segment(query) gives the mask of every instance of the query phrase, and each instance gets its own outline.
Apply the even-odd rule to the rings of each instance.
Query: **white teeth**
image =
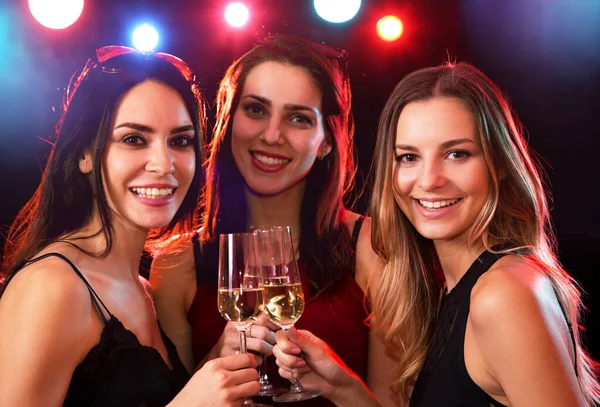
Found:
[[[430,201],[418,200],[419,204],[423,207],[429,209],[437,209],[450,206],[458,202],[461,199],[455,198],[457,199],[434,201],[435,202]]]
[[[252,154],[254,158],[260,162],[265,165],[271,166],[287,164],[292,160],[288,159],[281,159],[269,157],[262,155],[253,152]]]
[[[173,194],[173,188],[131,188],[131,191],[138,196],[149,199],[160,199],[165,198]]]

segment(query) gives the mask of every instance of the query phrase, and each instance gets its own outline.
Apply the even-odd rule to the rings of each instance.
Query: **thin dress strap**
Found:
[[[352,251],[356,254],[357,244],[358,239],[362,225],[366,217],[362,215],[355,221],[352,233],[351,244]],[[356,275],[355,274],[355,267],[352,271],[352,276]]]
[[[51,252],[25,262],[16,269],[7,279],[4,285],[2,292],[0,292],[0,297],[12,278],[21,270],[25,267],[29,265],[44,259],[51,256],[58,257],[67,262],[79,277],[80,277],[87,287],[89,292],[90,292],[91,298],[101,317],[105,325],[107,323],[107,319],[99,304],[101,304],[104,309],[109,316],[114,317],[96,293],[83,275],[73,263],[67,258],[63,255],[55,252]]]

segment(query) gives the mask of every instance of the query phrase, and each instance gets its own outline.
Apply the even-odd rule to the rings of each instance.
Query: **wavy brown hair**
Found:
[[[397,124],[403,108],[411,102],[422,101],[437,97],[451,97],[461,101],[473,112],[479,131],[480,139],[491,182],[490,194],[469,235],[470,244],[482,238],[485,248],[491,251],[490,242],[501,243],[504,252],[521,252],[537,263],[550,280],[573,331],[576,347],[578,378],[582,392],[589,403],[600,400],[600,389],[597,378],[598,367],[582,347],[578,322],[583,308],[577,284],[559,264],[545,190],[545,173],[524,138],[522,126],[502,92],[488,77],[471,65],[465,63],[449,64],[422,69],[407,75],[394,89],[384,108],[380,119],[373,167],[375,178],[370,206],[372,217],[372,243],[375,250],[386,262],[379,292],[375,294],[373,318],[384,328],[386,345],[399,360],[393,388],[403,397],[407,399],[411,387],[423,366],[433,336],[441,295],[443,279],[432,242],[420,236],[396,203],[393,187],[394,161],[394,148]]]
[[[103,234],[107,245],[102,253],[85,253],[101,257],[106,255],[111,250],[113,242],[112,215],[105,193],[102,180],[103,155],[107,141],[111,134],[113,117],[121,97],[134,86],[149,79],[157,80],[175,89],[181,96],[189,113],[196,133],[194,149],[198,165],[188,192],[176,214],[169,224],[160,230],[154,230],[149,233],[148,247],[159,246],[171,238],[174,231],[194,231],[197,227],[197,205],[202,182],[201,155],[200,147],[205,131],[205,120],[204,105],[201,94],[189,67],[175,57],[171,61],[160,56],[166,54],[141,54],[136,52],[113,57],[101,65],[95,57],[90,59],[82,71],[75,73],[68,88],[60,119],[56,127],[56,137],[39,185],[32,197],[21,210],[10,227],[4,252],[2,270],[6,274],[10,273],[45,247],[57,241],[68,242],[79,248],[75,242],[86,237],[71,238],[73,234],[89,223],[94,210],[98,213],[102,226],[95,234]],[[93,152],[93,166],[91,174],[83,174],[79,168],[79,162],[86,149]]]
[[[351,107],[351,93],[349,79],[343,66],[343,52],[339,52],[322,44],[312,43],[302,38],[288,35],[277,35],[257,45],[233,63],[227,70],[219,86],[216,101],[216,124],[206,164],[206,187],[200,239],[204,246],[213,241],[219,234],[245,231],[247,227],[247,206],[244,191],[245,182],[236,165],[231,152],[231,133],[233,114],[236,110],[246,78],[253,68],[267,61],[273,61],[300,67],[308,71],[321,91],[325,133],[332,146],[331,152],[322,160],[317,159],[307,176],[306,187],[301,208],[301,233],[299,246],[300,260],[315,292],[321,292],[335,282],[347,268],[348,254],[339,249],[350,242],[350,234],[344,223],[344,197],[353,185],[355,172],[353,135],[354,123]]]

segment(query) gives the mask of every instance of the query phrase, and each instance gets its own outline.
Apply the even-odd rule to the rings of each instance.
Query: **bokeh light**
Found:
[[[403,30],[403,25],[400,19],[395,16],[390,15],[382,18],[377,22],[377,32],[380,38],[386,41],[394,41],[398,39],[402,34]]]
[[[147,24],[143,24],[134,30],[134,31],[132,40],[135,48],[142,52],[146,52],[154,50],[158,44],[159,36],[158,32],[154,28]]]
[[[342,23],[351,20],[359,11],[361,4],[361,0],[314,0],[314,7],[318,15],[326,21],[334,23]]]
[[[63,29],[68,27],[78,20],[83,10],[84,4],[84,0],[29,0],[29,7],[33,16],[39,23],[48,28],[55,29]]]
[[[249,10],[244,4],[240,3],[232,3],[228,5],[225,11],[225,18],[228,24],[233,27],[242,27],[248,22],[249,18]]]

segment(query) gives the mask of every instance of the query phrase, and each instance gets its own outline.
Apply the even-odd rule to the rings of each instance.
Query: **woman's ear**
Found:
[[[92,172],[93,164],[92,154],[90,150],[85,150],[82,156],[79,161],[79,167],[80,171],[84,174],[88,174]]]
[[[318,155],[317,153],[317,158],[321,160],[323,159],[331,152],[332,148],[331,141],[330,143],[329,137],[326,137],[326,138],[323,142],[319,148]]]

